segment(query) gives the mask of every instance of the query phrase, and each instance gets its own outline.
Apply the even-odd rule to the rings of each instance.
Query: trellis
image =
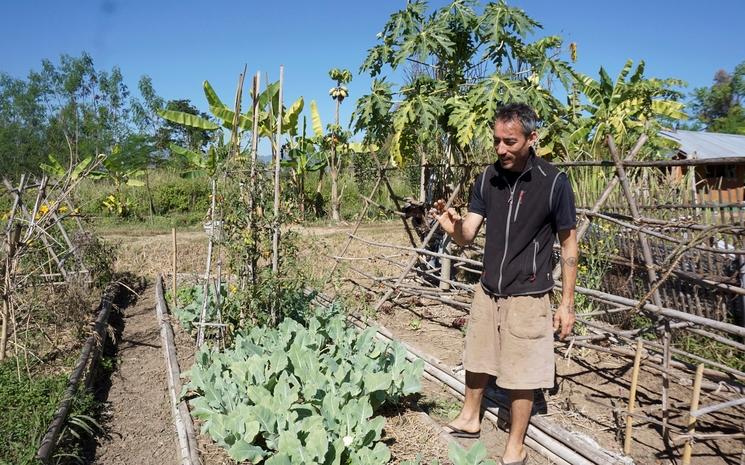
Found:
[[[8,180],[3,178],[3,184],[13,200],[3,232],[2,245],[3,256],[0,271],[2,279],[2,328],[0,336],[0,360],[5,359],[9,333],[17,334],[15,324],[17,320],[15,300],[18,291],[36,282],[51,285],[63,284],[77,281],[86,284],[90,282],[91,276],[84,262],[82,244],[86,234],[72,201],[71,194],[80,181],[96,166],[95,162],[89,164],[82,173],[74,174],[70,171],[59,179],[51,180],[47,175],[37,179],[23,174],[16,187]],[[39,248],[46,257],[34,260],[25,260],[34,250],[36,244],[42,244]],[[65,223],[65,219],[74,219],[75,235],[71,236]]]
[[[745,163],[743,159],[639,161],[635,159],[647,139],[643,136],[623,158],[610,137],[607,141],[613,161],[557,162],[557,166],[569,169],[582,166],[613,168],[614,172],[603,191],[590,207],[579,208],[578,241],[587,241],[596,232],[590,229],[594,222],[613,223],[620,231],[619,252],[607,258],[618,269],[633,273],[641,271],[645,277],[627,294],[577,287],[576,292],[599,304],[601,310],[577,317],[591,334],[569,338],[561,344],[576,346],[634,359],[634,372],[626,416],[628,420],[624,452],[631,452],[632,418],[661,425],[665,442],[686,441],[683,464],[690,462],[690,449],[694,441],[742,438],[742,433],[700,435],[695,432],[695,420],[701,416],[726,409],[743,409],[745,390],[745,373],[721,363],[670,346],[673,333],[686,332],[724,344],[740,353],[745,352],[745,328],[728,322],[730,306],[745,298],[742,276],[728,276],[724,271],[726,263],[745,264],[745,203],[700,204],[685,198],[680,203],[661,202],[667,208],[657,218],[648,216],[660,201],[637,193],[626,175],[627,169]],[[379,309],[395,295],[442,303],[466,313],[474,286],[453,279],[449,266],[480,276],[482,248],[472,247],[468,254],[432,251],[427,247],[438,226],[433,223],[420,242],[387,177],[390,168],[381,164],[376,154],[372,153],[379,175],[351,232],[336,260],[330,279],[342,261],[361,278],[344,278],[377,298],[375,309]],[[397,207],[392,213],[402,220],[410,245],[404,246],[367,240],[358,235],[359,226],[371,206],[380,207],[373,199],[381,186],[387,190]],[[650,412],[635,407],[636,375],[642,365],[660,374],[662,381],[662,422],[650,417]],[[687,430],[674,437],[668,420],[672,407],[667,397],[670,381],[693,387]],[[398,276],[375,276],[350,264],[360,260],[384,261],[403,269]],[[612,327],[620,315],[646,314],[654,324],[652,328],[625,331]],[[367,257],[346,257],[353,240],[384,250],[396,250],[388,255],[378,254]],[[717,392],[721,403],[698,410],[698,397],[701,389]],[[442,261],[439,268],[413,268],[426,257],[437,257]],[[465,180],[454,186],[447,202],[448,206],[456,200]],[[650,331],[662,335],[662,343],[643,339]],[[636,342],[636,351],[617,347],[621,341]],[[685,218],[673,217],[670,211],[685,211]],[[401,252],[410,254],[411,258],[403,263]],[[469,171],[473,165],[457,165]],[[559,277],[558,267],[553,276]]]

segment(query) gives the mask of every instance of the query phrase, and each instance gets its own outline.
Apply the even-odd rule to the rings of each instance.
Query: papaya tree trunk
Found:
[[[419,202],[425,202],[426,198],[426,169],[425,165],[427,161],[425,150],[421,146],[419,147],[420,153],[420,177]]]

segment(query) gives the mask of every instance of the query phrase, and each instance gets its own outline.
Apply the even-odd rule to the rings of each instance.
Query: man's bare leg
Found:
[[[521,461],[525,456],[527,452],[524,448],[524,439],[529,422],[533,404],[533,390],[509,390],[511,403],[510,414],[510,426],[509,435],[504,454],[502,458],[503,462],[508,463]]]
[[[481,403],[490,375],[483,373],[478,373],[466,371],[466,378],[465,397],[463,407],[459,414],[449,425],[454,428],[468,432],[476,432],[480,431],[480,419]]]

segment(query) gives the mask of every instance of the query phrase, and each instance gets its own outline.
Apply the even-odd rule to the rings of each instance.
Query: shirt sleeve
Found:
[[[486,219],[486,203],[482,195],[483,193],[481,188],[483,181],[485,173],[483,173],[477,177],[472,187],[471,192],[471,196],[468,211],[478,214]]]
[[[559,231],[570,230],[576,226],[576,212],[575,201],[573,191],[566,174],[560,173],[556,182],[552,195],[551,218],[553,225],[555,231]]]

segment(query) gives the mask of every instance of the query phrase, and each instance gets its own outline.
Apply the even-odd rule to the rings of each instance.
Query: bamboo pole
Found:
[[[282,115],[284,72],[284,67],[280,66],[279,74],[278,107],[276,119],[277,124],[276,140],[272,148],[274,152],[274,177],[273,222],[272,249],[272,272],[273,276],[277,277],[279,272],[279,252],[280,230],[279,212],[280,202],[280,175],[281,153]],[[279,297],[278,292],[275,292],[270,315],[270,320],[272,325],[276,324],[278,316]]]
[[[173,270],[172,279],[172,288],[173,308],[176,309],[178,308],[177,283],[177,238],[176,229],[174,226],[172,229],[172,272]]]
[[[279,214],[280,192],[280,175],[281,153],[282,116],[282,108],[283,102],[282,97],[284,76],[284,68],[280,65],[279,78],[279,105],[277,119],[276,145],[274,148],[274,205],[274,227],[272,245],[273,249],[272,262],[272,272],[276,275],[279,270],[279,245],[280,225],[278,219]]]
[[[205,282],[203,294],[204,298],[201,309],[199,323],[203,324],[206,320],[207,308],[209,304],[210,286],[210,278],[213,246],[214,236],[217,229],[215,224],[216,194],[216,179],[211,180],[212,190],[212,196],[210,213],[211,231],[209,235],[205,274],[204,277]],[[204,342],[204,325],[199,325],[196,342],[197,348],[201,347]]]
[[[14,281],[16,258],[16,250],[21,232],[21,224],[15,224],[7,235],[6,252],[7,254],[4,261],[3,278],[3,289],[2,298],[3,302],[2,317],[2,326],[0,334],[0,361],[5,359],[6,353],[8,334],[12,312],[12,290],[14,286]]]
[[[372,157],[376,164],[381,179],[384,183],[392,201],[393,201],[397,211],[402,211],[402,208],[398,200],[398,198],[389,181],[385,173],[385,167],[389,164],[389,159],[384,166],[380,161],[376,152],[371,150]],[[418,242],[412,232],[409,223],[405,217],[401,217],[402,223],[412,246],[416,247],[418,246]],[[425,247],[427,244],[421,244],[420,247]]]
[[[718,321],[707,318],[668,308],[647,303],[639,307],[643,310],[678,320],[691,322],[695,324],[711,328],[741,337],[745,337],[745,328],[732,324]],[[639,301],[579,286],[575,287],[576,292],[592,297],[597,297],[620,305],[637,306]],[[556,287],[561,288],[560,283]]]
[[[167,382],[172,414],[178,438],[182,465],[199,465],[201,462],[198,455],[198,446],[196,441],[191,418],[185,401],[180,400],[181,385],[180,378],[180,369],[176,353],[173,330],[170,324],[166,301],[164,297],[162,276],[158,275],[156,279],[156,286],[155,290],[156,298],[156,317],[158,321],[166,367]]]
[[[256,240],[255,213],[255,205],[256,185],[258,155],[258,151],[260,108],[259,94],[260,86],[260,72],[257,72],[253,80],[252,90],[253,108],[253,117],[251,147],[251,155],[249,195],[248,201],[249,205],[248,212],[248,226],[253,239],[251,247],[255,249]],[[249,262],[248,266],[251,283],[256,285],[256,260],[255,253],[249,253]],[[240,320],[242,326],[243,323],[243,309],[241,309],[241,315]]]
[[[338,257],[344,257],[346,254],[350,245],[358,230],[369,208],[371,201],[365,197],[365,204],[355,225],[351,234]],[[370,199],[374,196],[378,189],[382,180],[382,171],[377,178],[375,183],[369,195]],[[329,274],[324,283],[325,286],[330,282],[339,264],[339,259],[336,259]],[[390,160],[387,160],[384,167],[387,167]]]
[[[582,209],[577,210],[589,216],[600,218],[626,228],[654,237],[670,242],[687,245],[688,241],[683,240],[672,237],[646,227],[635,224],[624,221],[613,216],[596,212],[595,213]],[[702,251],[720,254],[730,255],[741,254],[745,253],[745,249],[727,249],[703,246],[701,245],[694,245],[690,248]],[[700,228],[696,228],[696,230],[706,231],[712,229],[712,225]],[[724,229],[739,230],[732,226],[725,226]],[[638,223],[644,223],[642,220]]]
[[[636,395],[641,358],[643,347],[641,339],[638,339],[637,341],[635,358],[632,373],[628,405],[628,411],[629,415],[626,418],[626,423],[624,445],[623,450],[625,454],[629,455],[631,451],[632,440],[633,420],[632,415],[634,412],[636,400]]]
[[[698,409],[702,378],[703,378],[704,364],[699,364],[696,371],[694,382],[689,415],[687,431],[689,435],[695,434],[695,425],[697,420],[695,416],[693,415]],[[690,465],[691,461],[693,439],[689,439],[685,444],[683,453],[682,462],[683,465]]]
[[[104,293],[101,304],[101,309],[95,322],[93,333],[89,335],[68,381],[67,387],[47,431],[42,440],[36,456],[43,464],[51,463],[51,459],[66,418],[68,414],[78,386],[96,344],[104,340],[104,335],[112,305],[113,296],[116,291],[116,286],[110,286]]]
[[[697,418],[707,414],[713,413],[724,409],[742,405],[745,404],[745,397],[740,398],[729,401],[712,405],[702,408],[690,413],[691,416]]]
[[[392,288],[388,290],[385,294],[377,303],[375,307],[376,311],[380,310],[384,302],[388,300],[395,290],[398,285],[403,281],[418,259],[420,255],[415,255],[409,262],[406,268]],[[425,248],[433,236],[439,226],[439,222],[435,222],[431,227],[429,232],[423,241],[421,247]],[[447,210],[455,199],[460,190],[460,185],[457,185],[447,202],[444,208]]]

